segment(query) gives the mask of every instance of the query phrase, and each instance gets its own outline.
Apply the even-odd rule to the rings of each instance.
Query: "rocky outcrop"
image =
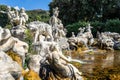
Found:
[[[8,56],[5,52],[0,51],[0,80],[14,80],[21,76],[21,73],[22,69],[17,62],[13,61],[12,58]],[[13,77],[14,77],[14,78],[13,79]]]

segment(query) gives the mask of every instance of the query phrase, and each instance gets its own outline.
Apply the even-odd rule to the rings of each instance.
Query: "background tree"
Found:
[[[0,13],[0,26],[5,26],[11,24],[8,22],[10,22],[7,15],[8,14]],[[7,6],[4,5],[0,5],[0,11],[3,10],[1,11],[6,11],[7,10]]]
[[[52,8],[55,8],[56,6],[59,7],[60,13],[59,18],[63,21],[64,25],[70,24],[76,22],[80,21],[78,20],[87,21],[96,21],[94,20],[102,21],[106,21],[107,19],[111,19],[120,18],[120,0],[54,0],[49,4],[50,8],[50,12],[52,15]]]
[[[26,11],[29,16],[29,21],[27,22],[37,21],[41,21],[48,22],[50,17],[49,16],[49,11],[42,10],[40,9],[35,9],[37,10],[32,10]]]

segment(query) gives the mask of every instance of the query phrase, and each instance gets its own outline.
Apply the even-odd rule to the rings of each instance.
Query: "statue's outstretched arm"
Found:
[[[2,13],[6,14],[8,13],[4,11],[0,11],[0,13]]]
[[[67,57],[60,53],[59,52],[60,57],[67,62],[71,62],[70,61]]]

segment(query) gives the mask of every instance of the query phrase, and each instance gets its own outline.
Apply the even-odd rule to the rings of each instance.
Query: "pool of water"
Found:
[[[81,72],[82,72],[84,77],[88,80],[120,80],[120,51],[101,51],[99,52],[100,51],[92,53],[77,54],[75,53],[76,54],[73,53],[71,54],[72,58],[76,58],[81,60],[87,62],[86,64],[82,64],[82,65],[78,67]]]

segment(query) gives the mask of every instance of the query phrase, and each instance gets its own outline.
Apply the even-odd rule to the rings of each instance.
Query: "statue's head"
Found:
[[[72,37],[75,37],[75,35],[73,31],[72,33]]]
[[[59,13],[58,7],[57,7],[53,9],[53,16],[54,14],[57,18],[58,17]]]
[[[17,54],[22,55],[24,55],[28,53],[28,48],[29,48],[28,44],[24,42],[19,40],[20,39],[15,38],[15,43],[13,47],[13,52],[14,50]]]
[[[7,6],[7,10],[10,11],[11,9],[11,7],[9,6]]]
[[[20,10],[18,6],[17,6],[13,8],[17,11]]]
[[[77,30],[81,31],[82,28],[81,27]]]
[[[25,12],[25,8],[22,7],[20,10],[20,12]]]

